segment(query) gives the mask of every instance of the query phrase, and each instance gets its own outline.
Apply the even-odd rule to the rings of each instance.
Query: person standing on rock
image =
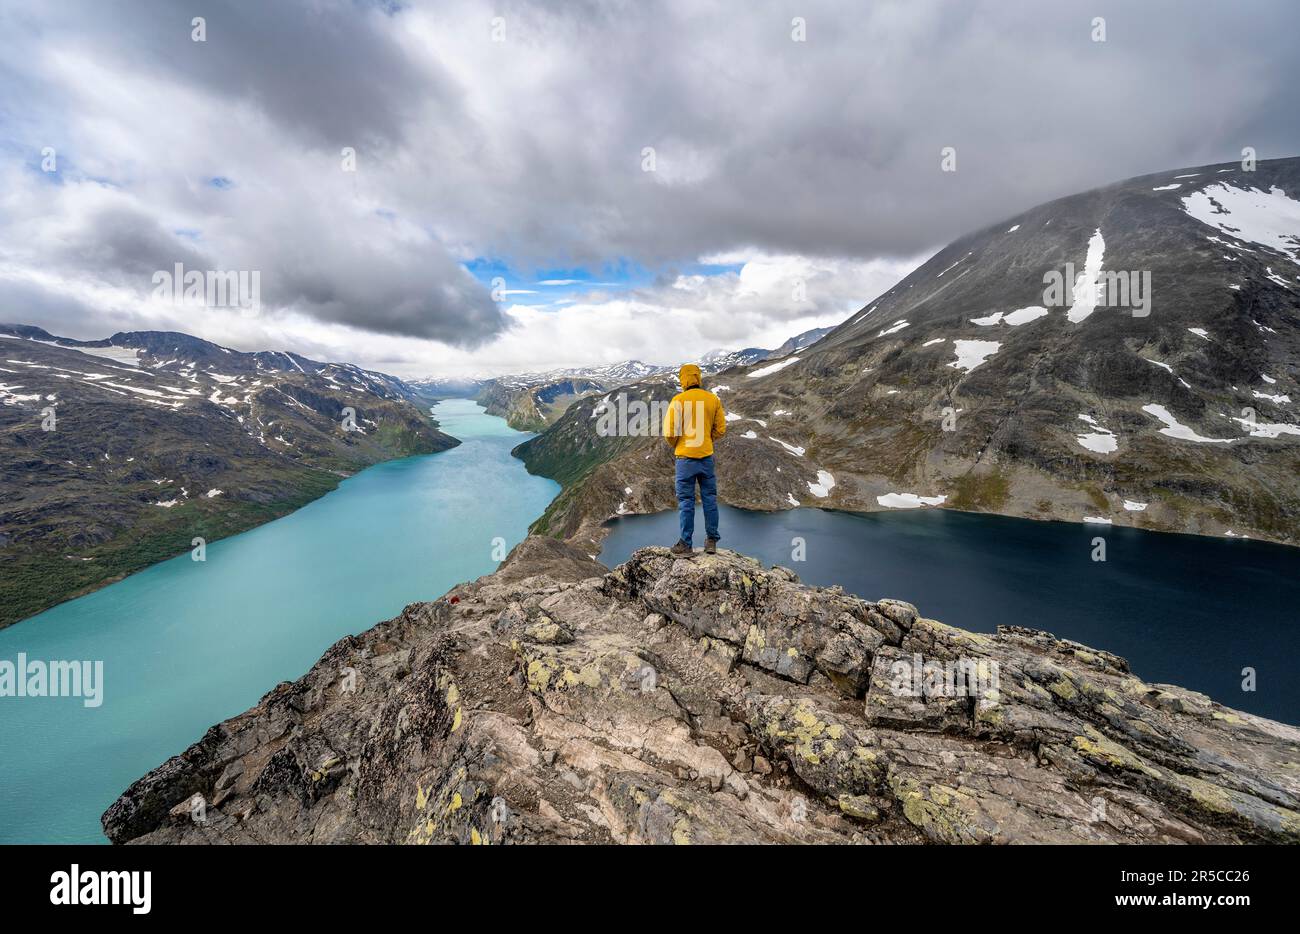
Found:
[[[707,537],[704,551],[714,555],[719,538],[716,477],[714,468],[713,443],[725,434],[725,412],[718,396],[701,388],[701,369],[693,363],[680,367],[679,376],[682,391],[673,398],[664,417],[663,434],[667,443],[673,448],[676,460],[675,479],[676,496],[679,504],[680,538],[670,551],[676,557],[692,557],[694,553],[692,543],[695,520],[695,503],[697,482],[704,513]]]

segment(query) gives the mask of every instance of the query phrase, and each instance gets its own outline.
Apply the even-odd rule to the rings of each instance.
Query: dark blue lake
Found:
[[[722,546],[795,570],[806,583],[836,585],[865,598],[895,597],[915,604],[923,615],[969,630],[992,633],[1000,623],[1044,630],[1127,657],[1136,675],[1150,682],[1178,684],[1205,693],[1225,705],[1293,724],[1300,723],[1300,681],[1293,670],[1300,657],[1300,549],[1249,541],[1156,533],[1099,525],[1043,522],[941,510],[856,514],[803,508],[776,513],[749,512],[723,506],[721,520]],[[677,538],[676,513],[614,519],[600,559],[612,566],[647,544],[671,545]],[[1106,539],[1106,561],[1092,561],[1095,537]],[[1242,690],[1244,667],[1256,671],[1256,691]],[[793,559],[797,537],[804,539],[805,561]]]

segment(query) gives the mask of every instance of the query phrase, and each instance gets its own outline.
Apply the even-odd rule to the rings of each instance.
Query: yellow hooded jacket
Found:
[[[717,396],[701,388],[701,371],[695,364],[686,364],[679,369],[679,377],[683,390],[674,397],[664,418],[663,435],[672,446],[676,457],[703,458],[713,455],[713,441],[725,434],[725,412]]]

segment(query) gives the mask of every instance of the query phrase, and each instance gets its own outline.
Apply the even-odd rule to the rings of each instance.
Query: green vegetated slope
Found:
[[[35,328],[0,328],[0,467],[0,625],[7,625],[189,549],[197,536],[210,542],[284,515],[335,488],[342,478],[379,461],[442,450],[457,443],[406,398],[399,380],[344,365],[324,364],[285,354],[241,354],[179,334],[121,334],[101,343],[63,341]]]

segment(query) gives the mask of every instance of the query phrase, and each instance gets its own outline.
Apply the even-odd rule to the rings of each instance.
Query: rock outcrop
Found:
[[[604,843],[883,842],[1300,842],[1300,730],[1223,707],[1192,691],[1140,681],[1120,657],[1011,625],[992,636],[966,632],[920,616],[910,604],[804,586],[792,571],[726,552],[676,562],[662,548],[646,548],[612,572],[557,540],[533,536],[518,546],[500,570],[334,645],[302,679],[275,687],[254,709],[211,728],[196,744],[134,783],[102,818],[113,842]]]

